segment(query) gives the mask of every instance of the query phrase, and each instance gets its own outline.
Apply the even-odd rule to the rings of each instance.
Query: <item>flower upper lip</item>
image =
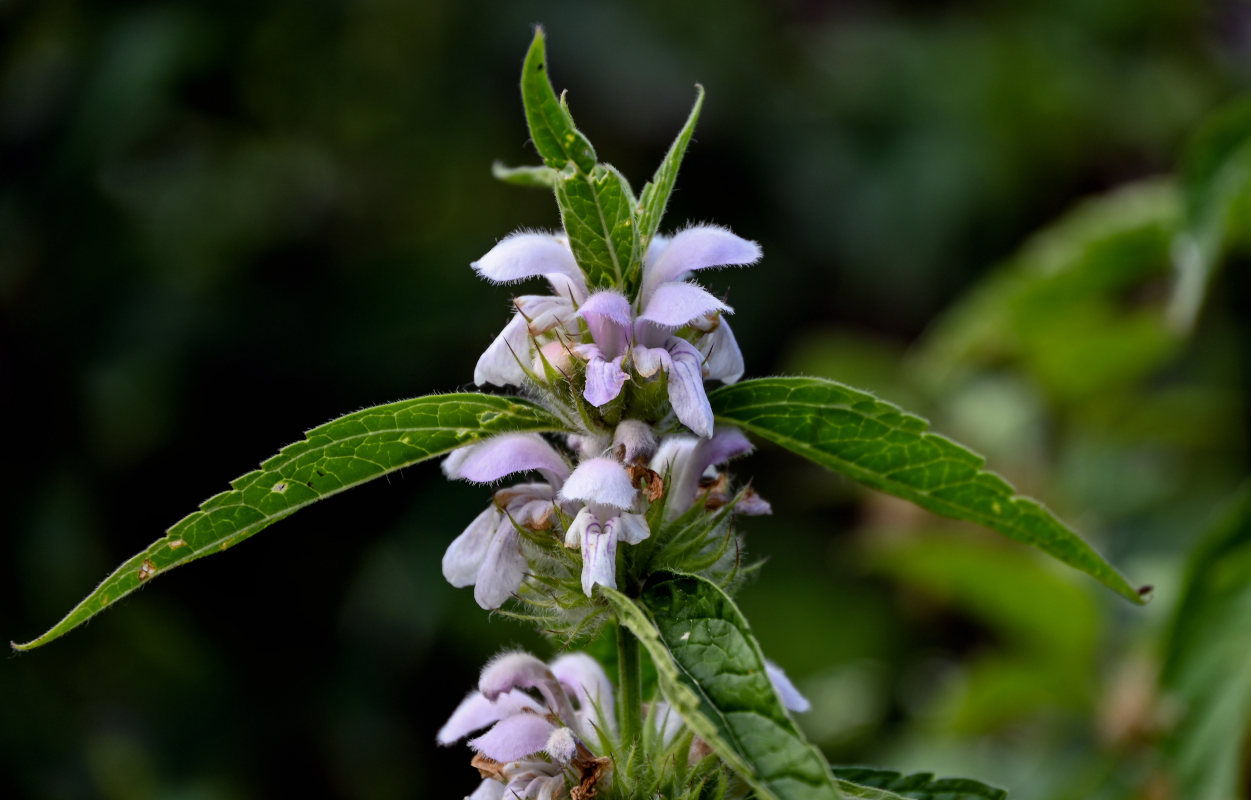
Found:
[[[553,334],[569,343],[568,351],[587,363],[582,396],[598,409],[618,397],[629,378],[628,368],[647,379],[664,370],[669,379],[669,398],[678,420],[702,437],[712,436],[712,414],[703,386],[704,378],[733,383],[743,374],[742,355],[732,332],[720,315],[732,313],[730,306],[687,278],[694,271],[721,266],[753,264],[761,257],[760,246],[716,225],[685,229],[671,238],[655,236],[646,253],[639,292],[633,299],[612,288],[591,292],[565,237],[524,231],[506,237],[472,266],[481,276],[501,284],[542,276],[552,284],[553,296],[529,295],[516,299],[516,314],[478,360],[474,378],[476,384],[524,385],[537,337]],[[676,330],[691,325],[696,329],[691,341],[676,335]]]

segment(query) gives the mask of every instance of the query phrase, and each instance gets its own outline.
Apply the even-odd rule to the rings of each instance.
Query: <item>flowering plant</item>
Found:
[[[753,449],[749,434],[937,513],[981,524],[1057,557],[1139,604],[1148,590],[1135,588],[1054,515],[984,468],[980,456],[928,430],[925,421],[855,389],[822,378],[780,377],[743,380],[744,360],[726,317],[733,309],[695,282],[700,270],[754,264],[762,247],[719,226],[696,226],[663,236],[660,223],[702,106],[703,92],[656,173],[636,196],[622,173],[600,160],[547,77],[543,32],[538,30],[523,66],[521,89],[530,134],[543,165],[495,171],[506,182],[550,188],[561,212],[562,233],[515,232],[472,265],[483,278],[501,284],[543,278],[551,293],[518,296],[512,317],[476,363],[474,383],[514,390],[515,394],[458,393],[417,398],[355,412],[314,429],[172,527],[167,535],[125,563],[45,635],[14,648],[24,650],[50,642],[170,568],[226,549],[318,500],[438,455],[449,478],[490,485],[514,476],[523,482],[495,489],[490,502],[448,546],[441,568],[451,585],[469,588],[481,608],[531,620],[562,649],[609,631],[616,638],[616,684],[594,658],[572,650],[547,663],[529,653],[509,652],[493,659],[437,736],[442,745],[468,739],[482,780],[472,797],[861,798],[993,798],[1004,794],[981,783],[871,770],[832,769],[790,716],[808,705],[780,668],[767,660],[733,599],[745,570],[740,517],[771,513],[770,504],[724,466]],[[644,662],[655,668],[655,686],[643,682]]]

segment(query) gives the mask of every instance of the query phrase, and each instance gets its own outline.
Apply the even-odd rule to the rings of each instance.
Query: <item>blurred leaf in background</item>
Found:
[[[1251,654],[1251,488],[1241,490],[1200,545],[1189,565],[1185,587],[1169,635],[1164,639],[1162,686],[1164,692],[1162,713],[1177,717],[1165,747],[1162,781],[1167,782],[1175,796],[1207,800],[1247,796],[1251,791],[1251,772],[1247,771],[1249,732],[1251,728],[1251,670],[1247,669]]]

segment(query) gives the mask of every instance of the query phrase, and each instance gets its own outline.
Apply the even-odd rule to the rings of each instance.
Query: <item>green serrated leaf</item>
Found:
[[[538,152],[548,166],[560,170],[571,162],[584,173],[589,174],[596,165],[597,159],[594,149],[588,139],[578,131],[564,103],[557,97],[547,72],[544,31],[538,26],[523,65],[521,87],[524,109],[531,137]]]
[[[1161,684],[1182,714],[1168,740],[1166,750],[1178,786],[1184,787],[1187,800],[1217,800],[1239,796],[1248,739],[1251,735],[1251,581],[1251,485],[1244,486],[1207,535],[1190,563],[1184,592],[1168,636]]]
[[[501,162],[497,161],[492,164],[492,176],[502,182],[517,186],[554,189],[558,181],[558,174],[556,170],[547,166],[532,166],[508,167]]]
[[[602,590],[623,625],[636,635],[654,660],[661,692],[688,724],[763,800],[816,800],[842,797],[823,757],[804,737],[787,713],[767,675],[762,653],[744,617],[727,595],[714,584],[698,576],[663,576],[645,588],[638,603],[613,590]]]
[[[638,210],[638,225],[641,244],[645,253],[658,229],[676,180],[686,150],[692,137],[705,97],[703,86],[696,84],[697,96],[687,120],[650,182],[645,185],[640,194]]]
[[[612,166],[599,164],[587,176],[568,170],[563,171],[555,189],[564,228],[569,237],[570,247],[591,288],[623,288],[626,274],[640,262],[639,236],[634,214],[635,201],[625,178]]]
[[[156,576],[178,566],[224,550],[314,502],[411,465],[503,432],[566,430],[566,426],[541,407],[519,398],[463,393],[417,398],[365,409],[337,419],[308,431],[305,440],[287,446],[257,469],[231,482],[232,488],[205,501],[199,509],[169,528],[167,535],[121,565],[47,633],[25,644],[12,644],[15,650],[26,650],[48,643],[77,627]]]
[[[906,775],[893,771],[869,768],[851,767],[835,767],[833,771],[847,796],[864,800],[968,800],[1007,800],[1007,792],[971,779],[957,778],[936,779],[930,773],[918,773]]]
[[[717,421],[746,430],[871,487],[908,500],[936,513],[981,524],[1009,537],[1034,546],[1094,578],[1135,603],[1143,604],[1149,589],[1136,590],[1077,534],[1062,524],[1050,511],[1034,500],[1020,496],[1004,479],[983,469],[985,459],[942,436],[927,432],[929,423],[873,396],[827,379],[784,377],[748,380],[713,391],[708,395]]]

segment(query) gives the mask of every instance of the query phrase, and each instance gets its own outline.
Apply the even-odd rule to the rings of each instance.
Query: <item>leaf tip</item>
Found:
[[[1141,605],[1146,605],[1153,599],[1154,585],[1144,585],[1137,588],[1136,592],[1138,597],[1138,603]]]
[[[545,49],[545,31],[542,23],[534,25],[534,34],[530,48],[531,53],[537,53],[541,59]]]

